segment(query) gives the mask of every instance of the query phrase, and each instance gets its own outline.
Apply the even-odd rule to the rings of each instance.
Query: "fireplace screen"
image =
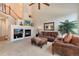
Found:
[[[14,29],[14,39],[18,38],[22,38],[23,36],[23,29]]]
[[[29,29],[25,29],[25,37],[30,36],[31,36],[31,30]]]

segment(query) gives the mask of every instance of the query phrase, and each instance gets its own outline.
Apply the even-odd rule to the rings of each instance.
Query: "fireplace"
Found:
[[[31,30],[29,29],[25,29],[25,37],[30,36],[31,36]]]
[[[23,37],[23,29],[14,29],[14,39],[21,38]]]

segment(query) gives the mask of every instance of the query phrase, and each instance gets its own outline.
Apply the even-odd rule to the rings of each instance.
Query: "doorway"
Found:
[[[3,18],[4,19],[0,19],[0,40],[7,40],[8,38],[8,25],[7,20]]]

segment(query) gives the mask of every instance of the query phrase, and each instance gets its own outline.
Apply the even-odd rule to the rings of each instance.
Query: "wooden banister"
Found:
[[[18,16],[11,8],[10,6],[10,9],[17,17],[21,19],[22,18]]]
[[[3,4],[1,4],[2,10],[3,10],[4,6],[3,8]]]
[[[9,14],[11,14],[10,10],[11,8],[9,5]]]
[[[16,17],[19,19],[23,19],[22,18],[18,16],[14,10],[9,6],[5,5],[7,4],[2,4],[2,12],[5,12],[3,13],[8,14],[12,16],[12,17],[16,19]],[[11,13],[12,13],[16,16],[15,18]],[[8,9],[8,13],[7,12],[7,7]]]

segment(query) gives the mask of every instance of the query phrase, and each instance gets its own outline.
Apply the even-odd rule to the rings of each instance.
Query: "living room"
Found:
[[[63,47],[58,47],[59,45],[57,42],[55,43],[56,38],[63,38],[63,36],[65,33],[68,33],[69,37],[69,39],[71,39],[71,35],[69,35],[70,31],[75,25],[74,24],[72,21],[73,21],[77,22],[77,25],[79,25],[78,23],[79,21],[78,21],[79,17],[78,19],[79,11],[79,6],[78,6],[79,4],[75,3],[65,3],[67,4],[63,3],[18,3],[14,4],[16,3],[11,4],[7,3],[9,4],[6,3],[6,6],[9,6],[9,9],[5,8],[2,9],[6,10],[6,12],[5,14],[6,18],[4,18],[3,17],[1,21],[0,19],[0,35],[4,36],[2,38],[2,39],[0,38],[1,41],[0,42],[1,48],[0,55],[10,55],[15,56],[13,55],[17,56],[15,55],[19,56],[17,55],[26,56],[37,56],[35,55],[42,56],[51,56],[56,55],[54,56],[60,55],[79,55],[78,52],[78,48],[75,48],[74,50],[73,46],[71,50],[67,50],[69,49],[65,50],[65,51],[69,52],[70,51],[70,53],[68,53],[64,54],[64,51],[62,52],[63,51],[58,52],[58,53],[55,51],[57,48],[62,50],[61,48]],[[67,29],[71,28],[70,29],[69,31],[65,32],[65,29],[62,31],[61,27],[59,32],[59,25],[61,25],[61,22],[66,22],[66,20],[70,25],[71,26],[71,27],[67,28]],[[79,29],[75,27],[73,30],[76,34],[74,35],[78,35],[79,33]],[[2,22],[3,19],[5,20],[7,18],[6,22],[7,23]],[[6,15],[6,14],[8,10],[9,14],[7,17]],[[13,17],[10,16],[14,16],[16,20],[15,21]],[[62,36],[61,32],[63,32],[64,32]],[[61,42],[60,42],[60,44],[65,44]],[[75,50],[77,50],[76,52],[72,52]],[[70,40],[65,43],[67,44]],[[38,42],[42,42],[43,43],[38,43]],[[3,13],[0,15],[3,15],[4,17]],[[78,47],[76,46],[74,45],[74,47]],[[15,16],[18,15],[19,17]],[[12,11],[9,10],[13,9],[12,10]],[[63,53],[61,54],[60,52],[61,52]],[[71,43],[70,45],[72,46]],[[66,46],[68,47],[69,47],[70,46]],[[3,6],[5,7],[5,5]],[[71,23],[73,24],[71,24],[69,23]],[[3,25],[5,24],[5,26]],[[34,54],[33,52],[34,50]],[[12,12],[13,11],[15,12]],[[71,25],[74,25],[72,26]],[[65,26],[64,27],[66,28]],[[7,30],[4,30],[5,29]],[[35,45],[32,45],[33,44]],[[53,48],[54,47],[56,48]]]

